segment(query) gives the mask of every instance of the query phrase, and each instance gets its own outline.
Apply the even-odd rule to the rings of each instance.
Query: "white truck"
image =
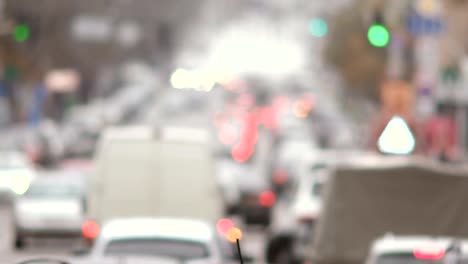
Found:
[[[83,234],[87,238],[92,240],[97,234],[98,227],[110,219],[126,217],[173,217],[199,219],[214,223],[222,217],[224,209],[223,200],[215,180],[215,164],[211,146],[209,133],[203,129],[198,129],[174,127],[165,127],[161,129],[156,129],[149,127],[118,127],[105,130],[99,143],[95,158],[95,172],[90,181],[91,183],[88,202],[89,214],[89,220],[83,227]]]

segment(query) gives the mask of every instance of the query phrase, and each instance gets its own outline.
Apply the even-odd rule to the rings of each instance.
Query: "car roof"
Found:
[[[453,238],[445,237],[414,236],[388,236],[375,241],[372,246],[371,250],[373,254],[381,255],[381,254],[404,253],[409,253],[414,251],[415,249],[429,247],[443,248],[447,249],[454,240]],[[468,252],[468,240],[462,240],[462,252]]]
[[[0,169],[5,168],[9,168],[16,167],[14,168],[23,167],[25,168],[30,166],[31,165],[26,155],[22,153],[14,151],[4,151],[0,150]]]
[[[197,220],[174,218],[149,218],[142,217],[138,218],[122,218],[111,220],[104,224],[101,235],[105,239],[111,240],[114,239],[141,238],[152,238],[154,237],[172,239],[189,240],[201,242],[205,243],[213,239],[214,232],[210,225],[205,222]]]

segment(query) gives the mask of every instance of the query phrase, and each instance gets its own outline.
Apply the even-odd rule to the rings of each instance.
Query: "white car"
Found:
[[[233,247],[225,238],[221,238],[210,225],[202,221],[176,218],[121,218],[111,220],[104,225],[90,252],[89,259],[95,261],[106,258],[131,256],[142,257],[160,257],[173,259],[185,263],[201,264],[202,263],[226,263],[235,258]]]
[[[81,182],[69,179],[61,179],[58,177],[48,177],[44,176],[33,181],[31,185],[26,192],[15,200],[13,210],[14,226],[15,230],[14,247],[21,250],[25,245],[26,239],[30,237],[74,237],[79,238],[81,234],[81,229],[84,222],[85,211],[84,194],[84,187]]]
[[[2,152],[0,150],[0,195],[5,199],[9,200],[15,196],[24,194],[29,187],[30,183],[36,177],[36,173],[32,165],[29,161],[26,156],[18,152],[10,152],[12,151]]]
[[[440,237],[418,236],[401,236],[387,235],[374,241],[370,249],[366,262],[366,264],[385,264],[389,263],[394,264],[425,264],[446,263],[444,261],[448,254],[447,251],[454,241],[454,238]],[[460,244],[462,263],[467,263],[468,244],[466,240],[462,240]]]

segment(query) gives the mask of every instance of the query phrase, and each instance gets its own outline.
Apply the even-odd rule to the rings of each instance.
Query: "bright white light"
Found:
[[[195,85],[195,90],[199,91],[208,92],[212,90],[216,82],[215,77],[209,71],[205,70],[203,71],[201,70],[193,72],[195,76],[197,83],[196,87]]]
[[[191,72],[187,70],[183,69],[177,69],[171,76],[171,77],[170,81],[173,87],[177,89],[181,89],[192,88],[193,82],[193,77]]]
[[[398,116],[394,116],[390,121],[385,128],[378,140],[378,146],[380,151],[384,153],[402,155],[409,154],[414,151],[415,147],[415,140],[413,135],[407,124],[404,119]]]
[[[23,176],[19,176],[14,178],[13,177],[10,188],[13,192],[18,195],[23,195],[29,189],[30,185],[30,181],[29,177]]]
[[[216,82],[212,74],[206,71],[198,70],[193,70],[191,71],[183,69],[177,69],[171,76],[171,84],[174,88],[179,89],[192,89],[197,91],[208,92],[212,90]]]
[[[281,38],[274,31],[266,29],[260,30],[250,31],[240,28],[233,28],[221,34],[220,40],[213,46],[209,64],[211,68],[219,69],[236,74],[250,73],[254,73],[271,76],[277,76],[289,74],[297,71],[301,69],[305,61],[302,47],[295,41]]]

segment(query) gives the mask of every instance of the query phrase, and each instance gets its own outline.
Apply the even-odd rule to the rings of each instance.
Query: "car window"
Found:
[[[412,255],[414,254],[385,254],[387,255],[382,255],[378,257],[375,264],[439,264],[444,263],[440,260],[425,260],[417,259]]]
[[[104,254],[106,256],[153,256],[168,257],[183,260],[192,260],[205,258],[209,256],[208,248],[203,244],[198,242],[179,240],[153,239],[123,239],[110,242],[105,249]]]
[[[83,195],[83,189],[81,186],[72,184],[46,184],[42,183],[38,184],[37,183],[31,185],[28,190],[24,195],[25,197],[32,198],[56,198],[77,197]]]

